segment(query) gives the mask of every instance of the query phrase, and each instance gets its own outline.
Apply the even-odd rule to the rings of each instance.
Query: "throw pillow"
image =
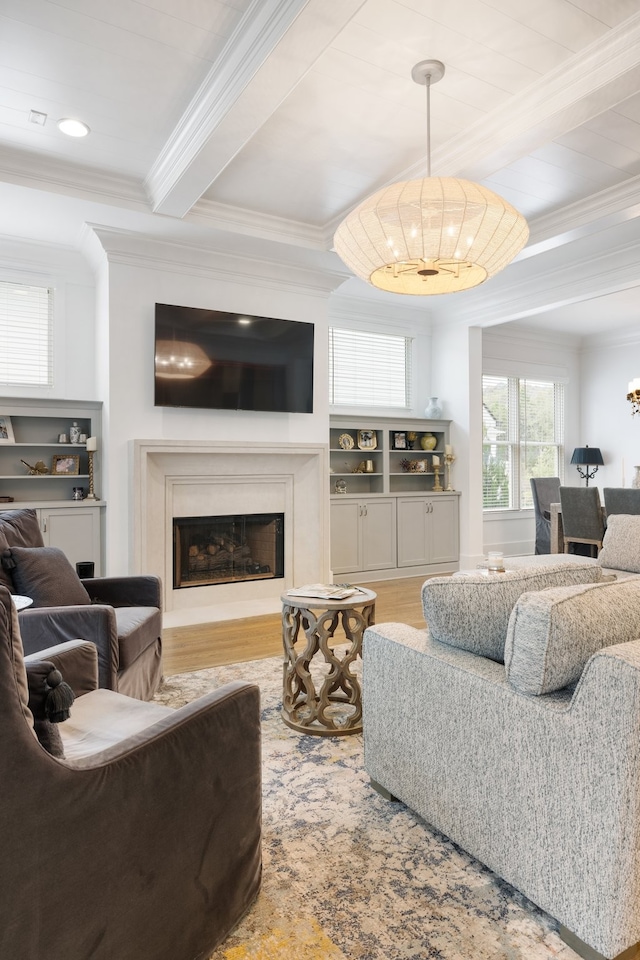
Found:
[[[11,575],[15,593],[30,597],[33,601],[33,607],[84,605],[91,603],[89,595],[63,552],[56,547],[13,547],[3,552],[2,563]]]
[[[640,639],[640,580],[631,578],[620,581],[551,589],[522,595],[515,605],[509,622],[505,652],[505,663],[508,681],[520,692],[532,695],[540,695],[561,689],[577,681],[591,655],[604,647]]]
[[[0,554],[3,550],[16,546],[43,546],[44,544],[36,510],[29,508],[0,511]],[[4,570],[0,564],[0,582],[12,590],[12,583],[9,571]]]
[[[506,636],[511,612],[518,598],[526,592],[543,590],[550,587],[599,582],[602,578],[602,571],[598,564],[585,559],[584,563],[563,563],[513,570],[502,574],[462,573],[427,580],[422,589],[423,613],[433,639],[503,663]]]
[[[603,567],[634,573],[640,573],[640,515],[613,514],[607,518],[607,527],[603,541],[603,545],[598,557],[598,563]]]

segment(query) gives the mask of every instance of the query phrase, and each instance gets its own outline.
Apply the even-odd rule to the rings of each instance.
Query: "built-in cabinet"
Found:
[[[396,566],[396,503],[394,498],[367,498],[359,499],[345,498],[331,503],[331,533],[332,567],[334,576],[355,570],[370,571],[382,570]]]
[[[335,417],[330,420],[331,561],[334,578],[349,574],[349,579],[420,575],[432,572],[449,572],[457,569],[459,556],[459,494],[452,487],[452,473],[455,462],[446,465],[444,456],[453,454],[449,445],[449,421],[432,421],[409,419]]]
[[[99,498],[100,482],[101,403],[6,398],[0,399],[0,426],[4,425],[0,442],[0,511],[28,507],[36,510],[45,545],[60,547],[73,565],[79,562],[93,562],[96,575],[102,573],[102,532],[105,503]],[[82,487],[85,498],[89,491],[89,457],[85,442],[70,443],[72,427],[86,437],[96,437],[98,450],[93,459],[95,500],[74,500],[74,488]],[[59,442],[60,435],[66,435],[66,442]]]

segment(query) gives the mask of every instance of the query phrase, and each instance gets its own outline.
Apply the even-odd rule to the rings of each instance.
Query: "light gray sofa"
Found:
[[[640,941],[640,579],[603,578],[600,566],[586,558],[538,558],[543,562],[501,575],[472,574],[427,580],[422,591],[427,631],[396,623],[371,626],[364,634],[363,715],[366,769],[377,789],[402,801],[560,922],[560,933],[574,949],[590,957],[616,957]]]

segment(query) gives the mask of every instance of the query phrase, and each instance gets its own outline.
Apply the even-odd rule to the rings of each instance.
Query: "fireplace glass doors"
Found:
[[[284,574],[284,513],[201,517],[173,518],[174,569],[174,589],[261,579],[282,578]]]

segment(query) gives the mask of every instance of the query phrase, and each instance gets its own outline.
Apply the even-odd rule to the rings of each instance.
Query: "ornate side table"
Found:
[[[364,629],[374,623],[376,593],[360,588],[357,593],[343,600],[335,601],[293,597],[283,593],[283,641],[284,649],[282,718],[287,725],[302,733],[325,736],[345,735],[362,731],[362,706],[360,678],[351,668],[361,655]],[[335,649],[345,645],[337,641],[330,645],[340,621],[345,634],[347,651]],[[298,639],[302,643],[301,631],[305,639],[304,648],[295,646]]]

